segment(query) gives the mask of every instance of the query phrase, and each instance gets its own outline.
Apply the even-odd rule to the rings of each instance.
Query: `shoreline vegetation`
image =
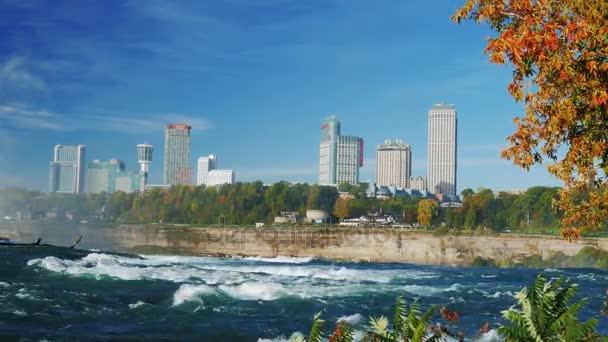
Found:
[[[462,202],[456,207],[441,207],[437,205],[429,205],[429,199],[413,194],[405,194],[384,199],[366,197],[367,183],[356,185],[342,184],[336,187],[313,184],[280,182],[268,186],[259,181],[250,183],[238,183],[214,187],[177,185],[167,189],[153,188],[143,192],[123,193],[49,194],[17,188],[0,188],[0,216],[13,217],[27,212],[32,221],[60,220],[56,213],[69,213],[69,220],[74,222],[125,223],[154,223],[196,225],[248,226],[263,223],[269,227],[282,212],[296,213],[301,226],[307,224],[303,222],[307,209],[324,210],[331,215],[326,223],[337,223],[348,218],[358,218],[374,212],[392,216],[398,224],[409,226],[421,226],[431,230],[512,232],[517,233],[560,235],[562,213],[553,209],[553,204],[558,198],[560,188],[539,186],[532,187],[524,191],[495,192],[490,189],[464,189],[461,193]],[[583,231],[582,235],[598,234],[608,236],[608,221],[594,229]]]
[[[199,186],[174,186],[168,189],[155,189],[127,194],[123,192],[73,195],[47,194],[15,188],[0,189],[0,213],[2,217],[27,212],[29,220],[2,223],[14,227],[26,225],[33,227],[27,239],[38,238],[52,230],[42,228],[53,224],[55,233],[71,231],[69,241],[85,228],[85,247],[97,230],[104,232],[97,239],[107,241],[106,245],[89,244],[90,248],[113,248],[118,245],[122,251],[169,253],[188,255],[239,255],[262,256],[291,255],[357,261],[395,262],[496,267],[581,267],[608,268],[608,230],[605,225],[596,231],[583,231],[579,241],[570,243],[560,238],[561,212],[553,210],[552,204],[558,195],[559,188],[537,186],[521,192],[494,192],[490,189],[462,190],[462,206],[456,208],[433,205],[429,212],[428,199],[407,195],[384,199],[368,198],[366,194],[367,184],[353,185],[344,184],[337,187],[281,182],[270,185],[254,182],[211,187]],[[411,228],[387,228],[339,227],[335,224],[345,218],[365,215],[371,212],[380,212],[392,215],[398,223]],[[284,211],[295,212],[301,219],[308,209],[326,210],[333,217],[322,225],[301,221],[291,225],[273,225],[274,218]],[[226,237],[248,237],[247,245],[230,241],[218,244],[204,240],[212,233],[223,229]],[[305,242],[284,241],[294,234],[312,234]],[[273,238],[276,234],[276,241],[251,240],[259,236]],[[252,228],[259,222],[265,222],[265,228]],[[380,241],[365,241],[367,234]]]

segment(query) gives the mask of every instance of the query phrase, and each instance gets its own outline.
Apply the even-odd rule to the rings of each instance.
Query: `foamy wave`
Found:
[[[151,256],[134,257],[101,253],[91,253],[81,259],[74,260],[57,258],[52,256],[28,261],[28,265],[61,274],[78,277],[91,277],[97,279],[111,278],[128,281],[135,280],[158,280],[169,281],[183,285],[175,292],[174,301],[176,306],[188,301],[200,301],[201,296],[209,294],[224,295],[241,300],[274,300],[284,297],[314,298],[339,297],[374,291],[389,291],[400,287],[393,280],[421,279],[437,277],[438,273],[416,270],[382,270],[353,268],[345,266],[305,264],[305,259],[274,259],[270,262],[254,259],[247,260],[203,257]],[[412,285],[404,287],[411,292],[421,294],[425,291],[435,292],[451,290]]]
[[[310,257],[300,257],[280,256],[271,258],[267,257],[245,257],[241,259],[246,260],[271,263],[283,263],[300,264],[307,263],[311,262],[314,258]]]
[[[144,301],[137,301],[136,303],[130,304],[128,305],[130,309],[135,309],[147,303],[143,302]]]
[[[16,294],[14,296],[20,299],[26,299],[32,301],[36,301],[41,300],[41,299],[35,296],[32,292],[33,291],[28,291],[28,290],[24,288],[20,288]]]
[[[559,269],[547,268],[542,272],[553,273],[563,273],[564,271]]]
[[[244,265],[208,265],[201,267],[205,270],[224,271],[246,273],[255,273],[286,277],[292,277],[315,278],[327,280],[364,282],[384,283],[388,283],[392,280],[398,278],[424,279],[437,277],[438,275],[433,273],[420,271],[404,271],[365,270],[349,269],[345,267],[321,266],[296,266],[274,265],[262,265],[258,266]]]
[[[292,295],[299,295],[292,291],[288,291],[285,287],[279,284],[275,283],[248,282],[235,286],[228,286],[222,285],[218,287],[222,292],[233,298],[243,300],[259,300],[268,301],[275,300],[279,298]]]
[[[475,339],[474,341],[479,342],[501,342],[505,341],[505,338],[501,337],[496,329],[493,329]]]
[[[206,295],[212,295],[216,293],[212,287],[205,285],[184,284],[174,293],[173,302],[173,306],[178,306],[186,302],[193,302],[202,303],[201,296]]]
[[[25,316],[29,315],[24,311],[20,310],[17,310],[13,311],[13,314],[20,316]]]
[[[256,341],[258,342],[285,342],[302,340],[305,336],[303,334],[299,332],[295,332],[288,338],[286,338],[282,336],[274,338],[260,338]]]
[[[511,291],[489,291],[477,289],[473,289],[468,291],[469,294],[480,293],[485,297],[488,298],[498,298],[502,296],[506,296],[511,297],[515,294]]]
[[[9,283],[3,282],[0,281],[0,287],[9,287],[10,285]]]
[[[79,260],[64,260],[51,256],[40,259],[34,259],[27,262],[28,266],[37,266],[54,272],[59,273],[77,276],[91,276],[99,279],[105,276],[125,280],[135,280],[148,279],[167,280],[175,282],[185,282],[194,277],[202,277],[204,272],[188,266],[189,265],[169,265],[165,267],[156,267],[147,260],[103,254],[93,253]]]
[[[460,283],[456,283],[448,287],[438,287],[419,285],[408,285],[401,287],[405,291],[416,295],[425,296],[431,296],[439,293],[448,292],[453,292],[461,290],[463,287]]]
[[[315,278],[327,280],[342,281],[385,283],[397,278],[423,279],[437,277],[436,273],[412,270],[407,271],[379,270],[361,270],[325,265],[308,266],[300,265],[248,265],[228,259],[219,259],[196,257],[157,256],[146,256],[142,258],[137,258],[97,253],[92,253],[79,260],[64,260],[52,256],[28,261],[28,266],[37,266],[54,272],[78,276],[91,276],[98,279],[105,276],[125,280],[133,280],[150,279],[167,280],[179,283],[187,282],[192,279],[198,279],[210,284],[219,284],[227,281],[236,282],[242,281],[243,275],[260,274],[293,278]]]
[[[356,325],[364,321],[366,317],[358,313],[356,313],[351,315],[345,316],[343,316],[337,319],[337,322],[344,322],[352,325]]]

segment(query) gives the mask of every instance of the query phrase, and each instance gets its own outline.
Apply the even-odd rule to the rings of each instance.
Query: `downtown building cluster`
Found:
[[[454,105],[437,104],[432,106],[428,113],[428,159],[427,177],[413,176],[411,171],[412,165],[411,159],[412,153],[411,146],[399,139],[393,140],[387,140],[382,144],[377,145],[376,152],[376,180],[375,187],[397,189],[408,189],[431,193],[442,199],[455,199],[457,195],[457,122],[456,111]],[[358,184],[359,180],[360,168],[363,164],[363,139],[358,137],[341,135],[341,123],[333,116],[327,119],[321,127],[319,167],[319,184],[324,185],[338,185],[343,183]]]
[[[50,166],[49,181],[49,192],[64,193],[81,193],[85,191],[85,178],[88,193],[121,191],[125,192],[142,191],[150,187],[167,187],[175,185],[191,185],[193,177],[191,162],[191,126],[187,124],[167,124],[164,130],[163,184],[155,185],[148,184],[149,165],[152,161],[153,146],[148,144],[137,144],[137,157],[140,168],[136,171],[126,171],[124,162],[117,159],[106,161],[94,160],[85,167],[85,153],[86,149],[85,145],[71,146],[56,145]],[[428,113],[428,165],[426,178],[412,175],[412,148],[401,139],[387,140],[376,147],[376,178],[374,186],[395,189],[408,189],[431,193],[442,199],[453,199],[457,197],[457,118],[454,105],[438,104],[432,106]],[[359,184],[360,179],[360,170],[364,161],[364,140],[358,136],[342,135],[340,122],[333,115],[322,124],[319,151],[319,185]],[[219,169],[217,155],[211,154],[197,159],[196,185],[216,186],[235,183],[235,171],[228,169]]]
[[[174,185],[192,185],[192,169],[190,165],[191,143],[191,126],[184,124],[169,124],[165,126],[164,135],[165,141],[163,167],[163,184],[155,185],[148,184],[149,167],[152,161],[153,146],[149,144],[137,144],[137,157],[140,168],[136,171],[126,171],[124,161],[116,159],[111,159],[107,161],[94,160],[86,164],[85,157],[86,146],[82,145],[72,146],[56,145],[54,150],[53,159],[50,163],[49,182],[49,193],[68,193],[77,194],[85,192],[86,183],[86,192],[93,193],[121,191],[127,193],[138,191],[142,192],[146,189],[152,187],[168,187]],[[220,185],[234,182],[235,175],[233,170],[216,170],[217,160],[214,154],[212,163],[207,165],[201,164],[199,159],[198,168],[197,185]],[[204,181],[200,182],[202,173],[205,174]],[[206,167],[206,172],[201,170]]]

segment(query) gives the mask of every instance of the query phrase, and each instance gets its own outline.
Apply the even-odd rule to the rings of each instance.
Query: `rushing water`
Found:
[[[0,247],[0,339],[20,337],[37,340],[150,339],[235,341],[279,340],[288,338],[293,332],[309,330],[313,314],[324,309],[324,317],[331,325],[342,317],[360,330],[364,329],[368,316],[391,315],[395,297],[402,295],[409,301],[418,297],[424,307],[433,304],[445,306],[460,313],[459,328],[472,338],[483,323],[500,323],[500,311],[515,303],[512,294],[533,281],[539,270],[446,267],[372,263],[348,263],[302,258],[281,257],[276,259],[254,258],[236,259],[170,256],[134,256],[48,247]],[[589,318],[599,312],[608,283],[608,272],[588,269],[566,270],[545,269],[544,273],[550,277],[562,276],[579,285],[581,295],[591,299],[582,316]],[[608,321],[602,319],[599,331],[608,335]],[[487,341],[497,338],[494,331],[480,338]]]

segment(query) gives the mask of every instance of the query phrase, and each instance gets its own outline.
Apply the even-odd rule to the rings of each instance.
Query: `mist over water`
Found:
[[[234,340],[249,341],[286,339],[294,332],[309,332],[312,315],[325,309],[324,317],[330,326],[339,319],[350,322],[359,330],[363,330],[370,315],[391,315],[395,299],[401,295],[409,301],[418,298],[424,307],[434,304],[448,307],[461,315],[458,328],[472,338],[485,322],[500,323],[500,312],[513,304],[512,294],[532,282],[540,270],[515,269],[463,268],[373,263],[347,263],[305,258],[284,257],[274,258],[226,258],[124,255],[49,247],[0,247],[0,337],[22,337],[55,340],[128,338],[141,339],[163,339]],[[579,285],[581,295],[591,299],[583,314],[587,318],[598,313],[608,281],[608,272],[588,269],[568,270],[547,270],[543,272],[550,277],[562,276]],[[606,320],[600,322],[600,331],[607,334]],[[489,340],[497,336],[490,334],[482,338]]]

